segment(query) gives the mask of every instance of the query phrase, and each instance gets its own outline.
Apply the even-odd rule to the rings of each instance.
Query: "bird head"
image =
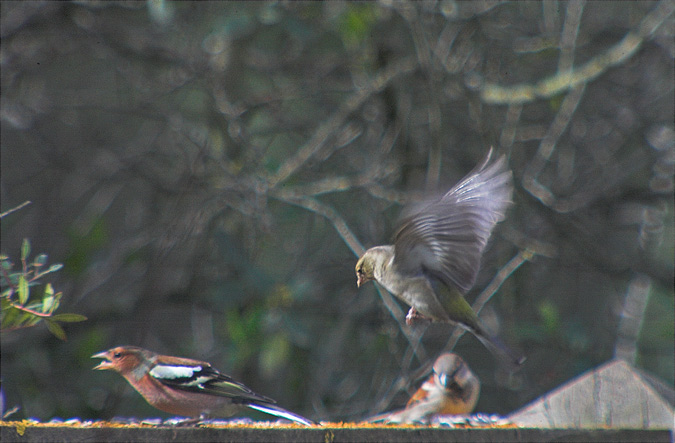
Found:
[[[473,375],[461,357],[452,353],[446,353],[439,357],[434,364],[433,371],[438,382],[442,386],[447,389],[453,384],[457,384],[460,388],[464,388],[473,376]]]
[[[374,279],[374,262],[373,257],[366,252],[358,261],[355,268],[357,279],[357,287],[359,287],[363,284],[369,281]]]
[[[125,376],[133,371],[135,371],[139,368],[148,366],[150,356],[145,354],[150,352],[140,348],[129,346],[116,347],[96,354],[90,358],[98,358],[105,359],[92,369],[99,370],[113,370]]]
[[[358,261],[355,268],[357,279],[357,287],[371,280],[378,280],[379,277],[375,276],[377,269],[380,275],[382,274],[382,270],[386,265],[387,262],[392,259],[394,252],[393,246],[388,245],[386,246],[378,246],[368,249]]]

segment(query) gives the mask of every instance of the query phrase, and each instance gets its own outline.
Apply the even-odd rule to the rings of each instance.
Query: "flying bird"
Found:
[[[310,420],[277,406],[275,401],[267,397],[257,394],[247,387],[215,369],[209,363],[191,359],[161,355],[142,348],[122,345],[91,356],[104,360],[92,369],[101,370],[112,370],[122,375],[149,404],[162,411],[180,416],[204,419],[211,417],[229,417],[249,408],[306,425],[315,424]]]
[[[507,167],[504,155],[494,159],[491,148],[484,159],[467,175],[439,199],[417,207],[401,223],[394,237],[394,244],[370,248],[361,256],[356,265],[357,286],[373,279],[411,307],[406,319],[409,324],[421,319],[457,324],[473,333],[483,344],[496,354],[518,365],[525,360],[511,351],[497,338],[488,334],[475,313],[463,296],[474,284],[480,266],[481,256],[496,223],[503,220],[513,193],[512,174]]]

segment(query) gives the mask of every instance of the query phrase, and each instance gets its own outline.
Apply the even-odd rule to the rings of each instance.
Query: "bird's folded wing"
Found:
[[[193,392],[197,392],[226,397],[237,398],[244,403],[248,401],[258,401],[274,403],[270,398],[257,394],[244,385],[221,373],[205,362],[195,362],[183,364],[160,363],[154,366],[148,374],[161,383],[173,388]]]

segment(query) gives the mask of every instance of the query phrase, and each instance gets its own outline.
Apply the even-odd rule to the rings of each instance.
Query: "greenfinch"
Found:
[[[473,333],[485,346],[499,356],[518,365],[525,360],[511,351],[497,338],[488,334],[475,313],[463,296],[474,284],[480,266],[481,256],[496,223],[503,220],[513,193],[512,174],[503,155],[495,159],[491,148],[484,159],[467,175],[439,199],[413,209],[411,214],[404,218],[394,237],[394,244],[370,248],[361,256],[356,265],[357,287],[373,279],[411,307],[406,319],[409,325],[420,319],[457,324]]]

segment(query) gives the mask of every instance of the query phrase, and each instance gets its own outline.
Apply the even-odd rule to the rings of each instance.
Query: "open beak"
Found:
[[[92,355],[91,358],[97,358],[104,359],[104,361],[100,362],[100,363],[92,369],[96,370],[102,370],[111,369],[112,365],[109,359],[108,355],[108,351],[105,351]]]

